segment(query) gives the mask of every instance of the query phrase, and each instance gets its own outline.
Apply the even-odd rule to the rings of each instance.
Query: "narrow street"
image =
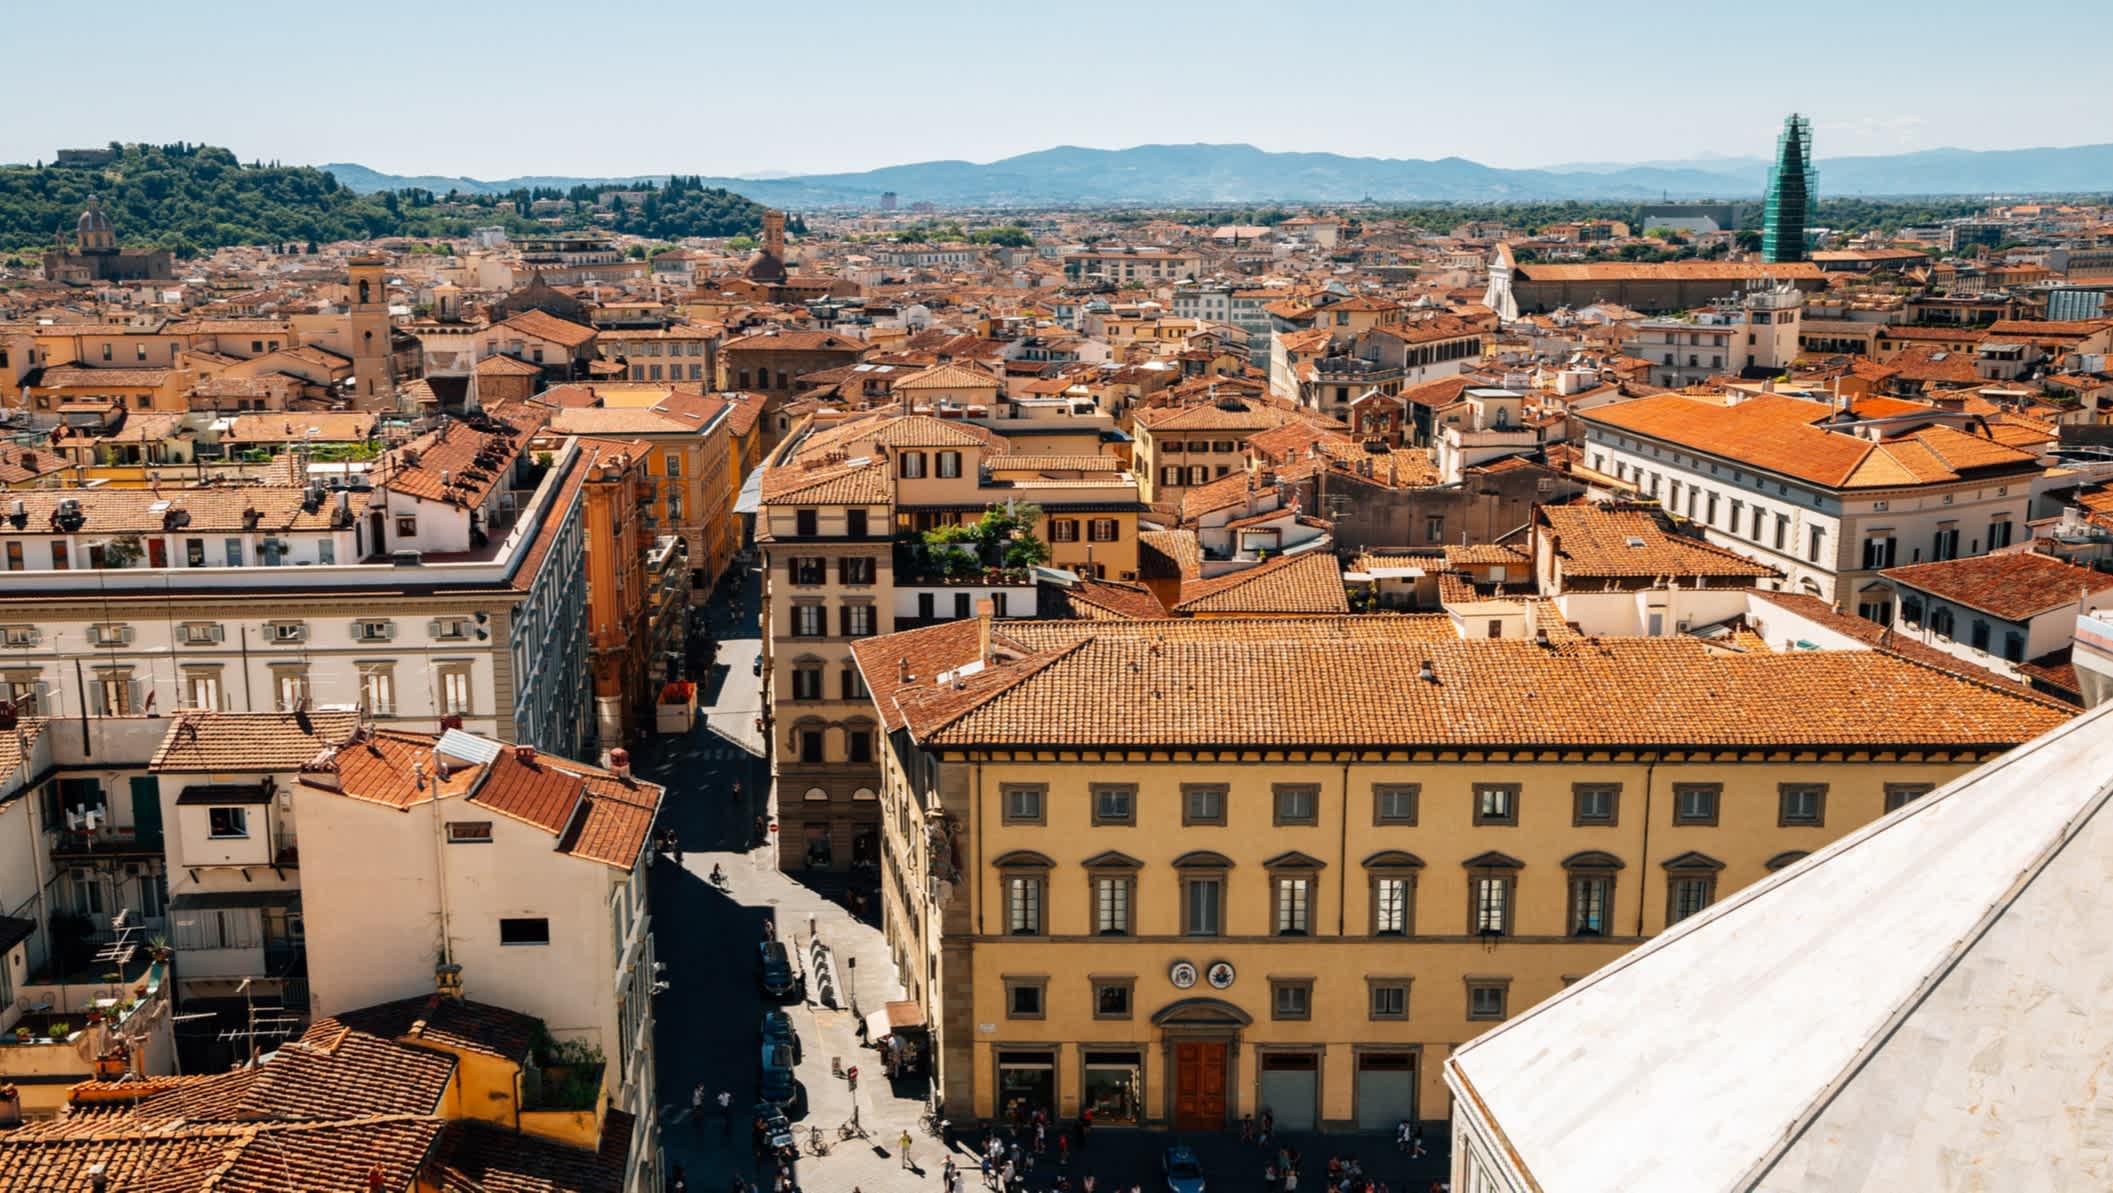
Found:
[[[879,924],[855,919],[844,904],[844,876],[782,874],[753,838],[754,819],[771,815],[769,772],[757,726],[761,680],[754,674],[760,594],[751,574],[731,615],[723,601],[712,604],[712,627],[721,644],[712,676],[704,685],[697,728],[685,737],[651,737],[633,753],[638,772],[669,787],[662,823],[676,831],[683,860],[659,859],[651,882],[657,950],[670,986],[656,1004],[663,1141],[670,1167],[681,1165],[692,1191],[729,1191],[736,1175],[767,1192],[776,1168],[759,1162],[750,1145],[751,1110],[758,1097],[761,1016],[780,1005],[759,990],[757,949],[771,920],[805,980],[805,998],[784,1002],[803,1049],[795,1067],[806,1098],[791,1116],[801,1152],[795,1176],[803,1193],[939,1192],[941,1165],[950,1154],[964,1171],[963,1189],[982,1189],[973,1151],[985,1138],[979,1128],[942,1143],[920,1124],[927,1094],[924,1081],[892,1083],[881,1075],[878,1052],[861,1045],[851,1011],[817,1005],[808,947],[815,934],[834,951],[839,976],[866,1012],[902,995]],[[1195,1149],[1214,1188],[1260,1187],[1269,1156],[1231,1131],[1198,1136],[1101,1127],[1064,1167],[1052,1133],[1047,1151],[1025,1175],[1028,1190],[1053,1190],[1059,1177],[1096,1176],[1096,1193],[1165,1189],[1160,1153],[1175,1143]],[[1395,1193],[1422,1193],[1445,1174],[1443,1140],[1433,1139],[1432,1155],[1411,1161],[1383,1137],[1309,1135],[1288,1140],[1301,1150],[1301,1188],[1322,1190],[1329,1156],[1355,1157]],[[819,1128],[827,1153],[817,1157],[810,1148],[810,1128]],[[722,1118],[716,1101],[720,1091],[731,1095],[731,1115]],[[854,1066],[861,1072],[855,1093],[839,1072]],[[902,1164],[899,1142],[907,1131],[913,1168]],[[703,1085],[703,1113],[691,1114],[692,1091]],[[844,1138],[839,1129],[855,1118],[863,1134]],[[727,878],[723,891],[708,880],[716,865]]]

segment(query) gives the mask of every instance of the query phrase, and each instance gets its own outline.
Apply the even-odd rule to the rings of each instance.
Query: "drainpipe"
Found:
[[[1345,936],[1346,922],[1346,871],[1348,866],[1347,851],[1347,826],[1348,818],[1350,761],[1346,759],[1342,765],[1342,784],[1341,815],[1339,827],[1338,868],[1338,917],[1337,934],[1339,938]]]
[[[1647,876],[1649,861],[1648,842],[1652,820],[1654,759],[1646,763],[1644,794],[1643,829],[1641,845],[1639,885],[1636,935],[1641,938],[1644,934],[1645,897],[1642,890],[1648,881]]]

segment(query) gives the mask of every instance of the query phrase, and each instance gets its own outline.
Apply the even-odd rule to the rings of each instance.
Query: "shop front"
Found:
[[[1143,1114],[1144,1055],[1137,1048],[1097,1049],[1089,1047],[1082,1054],[1082,1107],[1091,1111],[1096,1126],[1123,1126],[1140,1124]]]
[[[1016,1126],[1024,1124],[1038,1108],[1054,1116],[1056,1112],[1056,1052],[1052,1049],[1004,1049],[996,1053],[997,1103],[1001,1120]]]

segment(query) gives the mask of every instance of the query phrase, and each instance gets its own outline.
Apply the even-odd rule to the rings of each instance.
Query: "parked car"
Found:
[[[803,1058],[803,1046],[788,1014],[782,1011],[766,1011],[762,1017],[761,1034],[762,1040],[766,1045],[777,1044],[790,1046],[795,1064]]]
[[[789,1045],[766,1043],[762,1045],[759,1083],[759,1097],[792,1117],[799,1114],[804,1092],[794,1072],[794,1054]]]
[[[1192,1150],[1184,1145],[1166,1148],[1163,1154],[1162,1163],[1167,1193],[1205,1193],[1204,1175],[1200,1163]]]
[[[789,954],[783,942],[773,940],[762,942],[760,947],[759,982],[764,995],[782,999],[790,996],[798,989]]]

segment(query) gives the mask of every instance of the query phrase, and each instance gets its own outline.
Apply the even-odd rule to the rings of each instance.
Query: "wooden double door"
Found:
[[[1212,1130],[1224,1128],[1227,1120],[1228,1044],[1224,1041],[1179,1041],[1174,1044],[1174,1092],[1173,1125],[1176,1130]]]

